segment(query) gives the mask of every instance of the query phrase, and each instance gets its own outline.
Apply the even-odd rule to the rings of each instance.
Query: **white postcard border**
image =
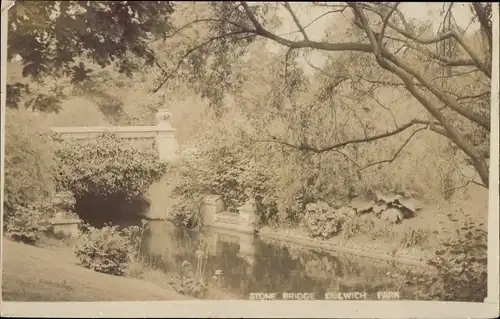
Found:
[[[208,317],[212,318],[229,317],[260,317],[264,318],[293,317],[318,318],[336,317],[355,318],[491,318],[499,315],[500,290],[499,285],[499,147],[499,24],[499,3],[493,3],[493,66],[491,84],[491,123],[492,130],[490,140],[490,174],[488,228],[488,296],[484,303],[448,302],[414,301],[326,301],[322,300],[308,301],[209,301],[205,300],[189,301],[143,302],[2,302],[0,307],[2,317],[110,317],[136,318],[143,317]],[[2,42],[1,51],[2,58],[1,77],[2,81],[1,94],[1,127],[4,127],[6,71],[5,73],[7,45],[7,10],[11,7],[2,0],[1,35]],[[1,129],[1,170],[3,173],[4,157],[4,129]],[[0,192],[0,198],[3,203],[3,192]],[[2,173],[1,190],[4,182]]]

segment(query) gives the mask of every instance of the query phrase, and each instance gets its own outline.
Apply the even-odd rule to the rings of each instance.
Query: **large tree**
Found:
[[[87,66],[89,62],[102,68],[110,66],[125,74],[129,74],[138,67],[138,61],[160,67],[155,54],[150,48],[148,43],[166,34],[170,28],[169,18],[174,10],[174,5],[167,1],[18,1],[8,12],[9,33],[8,38],[8,61],[14,60],[21,64],[22,76],[28,80],[7,83],[7,106],[15,108],[22,102],[29,108],[48,111],[57,110],[60,106],[59,102],[65,95],[64,88],[70,85],[81,86],[88,81],[93,69]],[[15,71],[15,64],[9,64],[9,73]]]
[[[372,75],[372,68],[358,69],[361,74],[349,75],[349,81],[362,81],[375,84],[379,87],[402,88],[419,103],[427,115],[421,118],[416,117],[405,123],[395,123],[395,128],[365,136],[322,145],[311,143],[292,143],[288,141],[273,141],[304,150],[320,153],[340,150],[349,145],[378,140],[401,133],[411,128],[428,129],[446,138],[466,155],[480,177],[482,186],[488,187],[489,179],[488,151],[484,152],[484,145],[488,143],[490,128],[490,107],[489,99],[492,68],[492,3],[470,3],[470,22],[479,25],[478,32],[472,33],[454,23],[454,3],[444,4],[440,16],[441,25],[436,31],[417,21],[411,21],[400,7],[400,3],[312,3],[313,6],[324,7],[324,13],[310,22],[301,21],[293,4],[287,2],[252,5],[246,2],[212,3],[212,8],[206,15],[197,15],[176,30],[175,35],[194,28],[204,31],[193,45],[182,52],[179,61],[171,71],[178,72],[185,66],[192,70],[191,74],[203,83],[202,89],[205,93],[211,91],[207,87],[216,88],[218,101],[223,90],[234,88],[233,83],[240,83],[231,71],[231,64],[235,59],[246,58],[244,51],[248,42],[257,39],[265,39],[287,48],[285,58],[290,59],[294,52],[299,52],[295,57],[303,56],[312,51],[360,55],[365,55],[365,59],[373,61],[378,68],[378,74]],[[308,27],[320,19],[335,21],[345,20],[348,24],[348,31],[343,34],[308,34]],[[279,34],[276,27],[278,18],[282,18],[282,12],[286,12],[296,26],[299,37]],[[312,66],[321,72],[328,73],[325,66]],[[338,73],[331,76],[337,83],[340,77]],[[325,86],[335,87],[334,80]],[[154,91],[160,90],[164,80]],[[468,81],[462,78],[473,75]],[[442,72],[440,77],[432,76]]]
[[[121,1],[28,1],[17,3],[9,12],[9,36],[8,51],[9,59],[21,59],[23,74],[43,89],[30,94],[25,83],[8,83],[8,105],[13,106],[20,102],[19,96],[26,97],[26,105],[40,109],[52,109],[63,95],[58,86],[47,92],[47,79],[66,78],[68,82],[77,85],[85,82],[91,70],[83,63],[91,61],[103,67],[111,65],[126,73],[138,66],[134,62],[137,56],[160,70],[161,80],[151,91],[158,92],[175,76],[189,82],[204,97],[219,105],[224,103],[224,94],[245,84],[244,72],[235,69],[235,62],[248,60],[247,46],[256,40],[266,40],[286,48],[285,61],[303,58],[312,51],[330,54],[330,58],[345,58],[344,63],[350,63],[349,55],[359,60],[360,55],[378,68],[374,75],[373,68],[358,68],[357,74],[348,71],[343,74],[330,63],[310,66],[332,80],[325,82],[324,89],[336,93],[338,80],[375,85],[379,87],[401,88],[419,103],[428,116],[422,118],[416,117],[405,123],[396,123],[393,128],[357,138],[350,138],[329,144],[310,141],[298,143],[283,140],[273,141],[303,150],[319,153],[341,150],[349,145],[383,139],[417,127],[426,128],[446,138],[468,158],[480,177],[483,186],[488,186],[488,155],[483,150],[490,134],[489,87],[491,82],[492,30],[492,5],[484,3],[470,4],[470,20],[481,27],[473,34],[453,23],[455,3],[444,4],[440,15],[441,27],[435,30],[421,22],[411,21],[399,3],[313,3],[308,5],[325,9],[318,17],[307,22],[298,14],[297,5],[284,2],[252,4],[245,2],[218,2],[190,3],[182,14],[184,24],[174,29],[170,22],[174,7],[172,3],[160,1],[135,2]],[[338,20],[348,25],[345,32],[333,32],[328,28],[320,34],[308,32],[309,28],[322,19],[334,22],[329,27],[338,28]],[[296,33],[285,35],[277,32],[285,13],[297,27]],[[302,75],[296,71],[290,78],[290,88],[299,84]],[[170,40],[177,39],[176,46],[158,45],[158,39]]]

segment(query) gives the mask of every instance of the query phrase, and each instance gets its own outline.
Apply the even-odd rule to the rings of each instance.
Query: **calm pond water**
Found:
[[[177,228],[168,222],[148,222],[149,228],[144,232],[142,255],[144,262],[167,273],[180,273],[182,262],[187,261],[196,268],[197,263],[196,250],[203,250],[207,257],[206,266],[202,274],[207,282],[211,281],[217,269],[222,271],[219,284],[230,297],[236,299],[249,299],[251,293],[278,293],[277,299],[283,299],[282,293],[315,293],[315,299],[332,298],[336,298],[337,293],[366,292],[365,299],[379,299],[381,291],[400,291],[400,299],[413,299],[400,290],[402,282],[400,276],[408,267],[358,257],[322,252],[298,246],[274,242],[253,235],[218,229],[205,229],[201,232],[191,232]],[[343,296],[353,299],[353,294]],[[364,298],[363,295],[357,294],[358,298]]]

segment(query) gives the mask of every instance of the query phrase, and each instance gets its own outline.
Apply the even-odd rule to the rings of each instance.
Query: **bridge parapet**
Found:
[[[111,133],[121,138],[132,139],[155,139],[160,160],[171,161],[175,161],[179,159],[179,150],[177,140],[177,130],[171,127],[169,122],[171,115],[166,109],[161,109],[156,113],[157,125],[153,126],[106,126],[84,127],[52,127],[51,130],[61,135],[62,138],[69,138],[80,139],[96,137],[104,133]]]

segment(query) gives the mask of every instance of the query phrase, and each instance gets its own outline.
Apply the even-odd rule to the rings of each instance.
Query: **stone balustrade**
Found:
[[[255,230],[255,225],[258,221],[258,216],[256,212],[256,205],[254,200],[250,200],[238,209],[238,213],[232,213],[225,211],[224,203],[221,197],[217,195],[209,195],[205,197],[200,210],[201,215],[203,219],[204,226],[222,228],[248,233],[253,233]]]
[[[167,161],[174,161],[178,160],[180,155],[177,140],[177,130],[171,127],[169,122],[171,115],[168,110],[162,109],[157,112],[156,116],[157,124],[154,126],[113,126],[75,127],[52,127],[51,130],[59,134],[63,138],[72,138],[79,139],[96,137],[104,133],[111,133],[121,138],[132,139],[155,139],[156,145],[160,159]]]

